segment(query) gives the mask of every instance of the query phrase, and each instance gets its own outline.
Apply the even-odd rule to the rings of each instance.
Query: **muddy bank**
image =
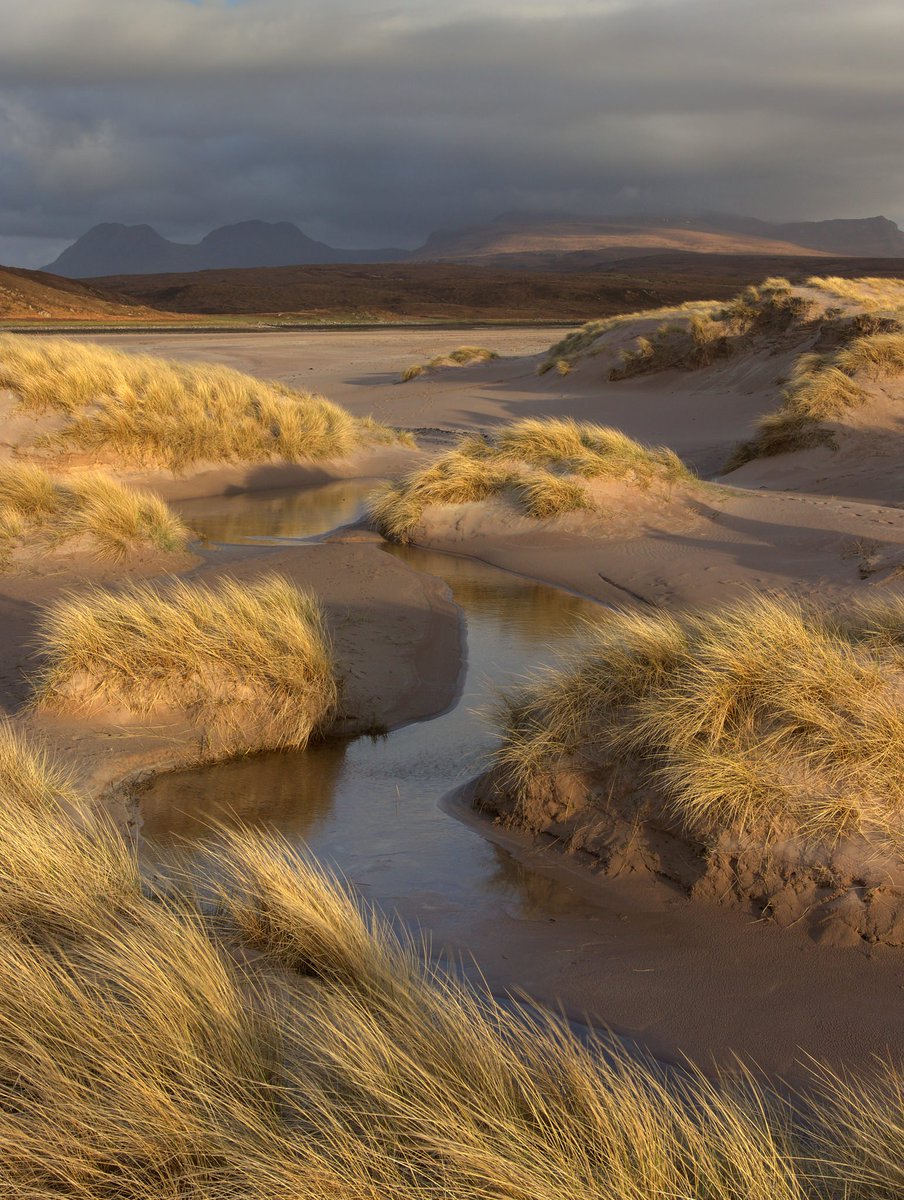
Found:
[[[674,816],[661,792],[646,778],[642,762],[620,759],[591,770],[575,762],[563,762],[516,796],[507,788],[501,774],[491,770],[475,781],[470,798],[478,811],[502,827],[526,833],[539,844],[562,853],[597,877],[650,876],[675,886],[690,899],[728,905],[783,928],[798,926],[817,942],[838,946],[855,946],[862,943],[904,946],[904,860],[861,834],[848,836],[831,845],[815,844],[789,832],[766,840],[724,835],[705,843]]]

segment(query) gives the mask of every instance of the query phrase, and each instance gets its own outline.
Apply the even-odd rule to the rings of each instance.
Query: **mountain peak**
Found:
[[[166,239],[148,224],[130,225],[109,222],[95,225],[43,270],[68,278],[87,278],[105,276],[183,272],[222,268],[271,267],[312,264],[390,261],[408,258],[407,252],[399,250],[369,251],[340,250],[310,238],[291,222],[272,223],[253,219],[215,228],[196,244],[177,243]]]

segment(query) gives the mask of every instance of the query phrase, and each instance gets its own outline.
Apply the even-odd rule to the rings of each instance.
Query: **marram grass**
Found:
[[[465,366],[490,361],[499,358],[498,353],[485,347],[469,345],[463,345],[448,353],[437,355],[426,363],[420,364],[411,364],[403,370],[400,378],[402,382],[407,382],[440,368]]]
[[[608,1040],[579,1041],[559,1019],[505,1005],[434,965],[420,946],[396,932],[334,877],[275,836],[241,830],[225,834],[158,885],[140,873],[133,848],[48,764],[5,726],[0,729],[0,897],[0,973],[0,1196],[42,1200],[435,1200],[889,1200],[900,1195],[904,1157],[904,1082],[891,1065],[858,1079],[816,1067],[802,1116],[748,1073],[711,1081],[691,1067],[666,1070],[642,1056],[629,1057]]]
[[[598,353],[597,342],[606,334],[641,320],[659,319],[659,325],[647,335],[636,337],[609,372],[610,381],[672,368],[696,369],[741,349],[755,348],[764,337],[773,341],[777,336],[811,342],[823,323],[835,324],[848,342],[834,353],[819,354],[808,351],[800,355],[777,410],[762,416],[751,439],[737,446],[722,471],[729,472],[754,458],[785,453],[822,444],[835,444],[829,423],[866,401],[867,395],[860,381],[896,377],[904,373],[904,339],[899,318],[904,310],[904,284],[899,280],[870,277],[856,280],[814,277],[807,281],[807,288],[856,304],[859,313],[842,308],[821,307],[820,299],[780,277],[766,279],[760,285],[748,287],[726,305],[696,302],[676,308],[642,312],[591,322],[551,347],[539,370],[569,370],[583,358]]]
[[[752,439],[738,446],[723,469],[728,472],[755,458],[790,452],[820,444],[832,444],[834,439],[828,422],[841,420],[846,412],[866,403],[867,394],[859,380],[880,380],[904,375],[904,332],[876,332],[854,339],[831,355],[808,352],[798,357],[784,392],[781,407],[761,417]]]
[[[427,508],[433,505],[457,505],[482,501],[498,495],[508,495],[523,514],[536,519],[549,519],[594,506],[585,481],[593,479],[627,480],[644,489],[654,483],[693,483],[694,475],[669,449],[646,447],[617,430],[567,419],[526,419],[501,428],[492,441],[473,436],[462,437],[457,447],[397,482],[386,485],[369,500],[369,514],[374,526],[390,539],[408,542]]]
[[[19,548],[54,547],[80,539],[99,557],[119,559],[131,552],[146,548],[164,551],[176,551],[184,548],[189,536],[188,529],[163,501],[148,493],[125,485],[96,470],[66,477],[53,475],[35,464],[13,462],[0,467],[0,564]]]
[[[900,849],[904,840],[904,599],[891,599],[837,613],[788,600],[756,598],[723,609],[682,616],[617,611],[594,626],[575,656],[505,699],[496,714],[503,738],[494,758],[505,789],[528,804],[533,791],[564,766],[592,771],[627,756],[637,762],[691,835],[705,842],[726,833],[744,837],[801,836],[830,845],[847,834],[860,833]]]
[[[45,456],[65,457],[77,452],[99,461],[166,467],[178,472],[201,462],[224,463],[319,460],[342,457],[367,441],[394,439],[391,432],[368,422],[356,421],[348,412],[319,395],[296,391],[278,382],[262,381],[219,364],[175,362],[67,340],[4,335],[0,336],[0,387],[13,391],[20,411],[51,418],[55,430],[43,436],[37,449]]]
[[[228,579],[211,586],[175,579],[163,588],[140,582],[115,591],[90,587],[57,603],[45,613],[38,632],[45,665],[37,679],[34,704],[47,711],[78,712],[102,706],[125,710],[139,717],[180,713],[201,733],[206,755],[247,752],[266,748],[303,747],[335,712],[338,696],[331,650],[318,601],[277,575],[246,583]]]

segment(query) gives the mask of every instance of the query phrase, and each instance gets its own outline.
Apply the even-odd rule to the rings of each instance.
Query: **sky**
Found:
[[[175,240],[196,241],[214,226],[246,219],[292,220],[311,236],[342,246],[416,246],[434,229],[462,226],[505,212],[690,214],[717,211],[780,219],[883,215],[904,219],[904,94],[900,64],[904,41],[904,3],[892,0],[393,0],[0,0],[0,263],[39,267],[96,222],[148,223]]]

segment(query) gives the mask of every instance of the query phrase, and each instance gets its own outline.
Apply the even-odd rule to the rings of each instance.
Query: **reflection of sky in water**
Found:
[[[175,502],[171,504],[194,531],[212,541],[239,543],[264,537],[309,537],[355,520],[362,512],[366,496],[378,486],[374,480],[335,481],[306,491],[296,488]]]
[[[383,738],[326,744],[301,752],[273,753],[158,778],[144,798],[145,837],[160,841],[203,836],[213,821],[235,817],[249,823],[262,823],[306,841],[319,856],[336,864],[372,898],[389,907],[405,908],[404,898],[418,895],[417,916],[429,928],[431,910],[462,912],[490,904],[519,915],[564,911],[575,901],[569,888],[549,876],[535,873],[438,807],[438,798],[479,771],[494,737],[478,711],[493,701],[497,689],[511,685],[537,665],[556,658],[555,646],[567,640],[584,618],[600,613],[593,603],[469,560],[396,546],[391,551],[416,568],[445,579],[466,616],[468,668],[461,700],[451,711],[435,719],[410,725]],[[306,536],[313,532],[311,512],[316,510],[319,532],[349,519],[350,493],[332,484],[311,493],[294,493],[281,503],[271,493],[263,497],[241,496],[236,518],[230,514],[234,500],[217,501],[228,536]]]

